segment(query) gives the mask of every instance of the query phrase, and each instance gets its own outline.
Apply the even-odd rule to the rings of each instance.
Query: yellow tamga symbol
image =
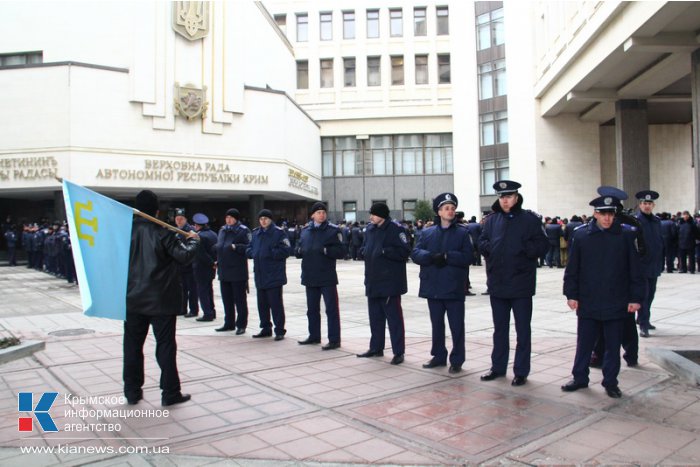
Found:
[[[91,227],[94,232],[98,232],[98,221],[97,216],[89,220],[82,217],[81,215],[83,210],[92,211],[93,208],[92,201],[88,200],[86,204],[76,202],[74,205],[76,227],[76,231],[79,239],[86,240],[90,247],[94,246],[94,236],[81,231],[81,226],[85,225]]]

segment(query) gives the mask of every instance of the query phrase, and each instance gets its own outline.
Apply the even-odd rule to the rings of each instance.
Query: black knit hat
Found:
[[[384,203],[379,202],[372,205],[370,209],[370,214],[386,219],[389,217],[390,213],[389,207]]]
[[[265,217],[266,217],[272,220],[273,219],[273,215],[271,211],[268,209],[262,209],[258,214],[258,218]]]
[[[232,208],[227,210],[225,216],[230,216],[236,219],[236,220],[240,219],[240,213],[236,208]]]
[[[327,212],[327,208],[325,204],[321,202],[317,202],[313,204],[310,211],[310,215],[314,214],[317,211],[322,210]]]
[[[135,207],[140,211],[151,216],[155,216],[158,210],[158,198],[156,194],[150,190],[143,190],[137,194],[136,198]]]

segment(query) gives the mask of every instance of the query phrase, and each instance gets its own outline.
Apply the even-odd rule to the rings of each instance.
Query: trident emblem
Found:
[[[76,202],[74,205],[76,227],[76,231],[80,240],[87,240],[90,247],[94,247],[94,236],[81,231],[81,226],[84,225],[91,227],[94,232],[98,232],[98,221],[97,216],[89,220],[82,217],[81,215],[83,210],[92,211],[93,207],[92,201],[88,200],[86,204]]]

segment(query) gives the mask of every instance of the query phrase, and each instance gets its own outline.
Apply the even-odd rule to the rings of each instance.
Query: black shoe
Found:
[[[430,369],[428,368],[442,367],[446,366],[446,362],[441,362],[433,358],[426,363],[422,365],[423,368]]]
[[[487,291],[481,293],[481,295],[490,295],[490,293],[487,289]]]
[[[565,384],[566,385],[561,386],[562,391],[567,392],[573,392],[583,388],[587,388],[588,387],[588,383],[578,383],[574,380],[572,380]]]
[[[329,342],[329,343],[323,346],[322,345],[322,350],[331,350],[340,348],[340,346],[341,346],[339,342]]]
[[[245,333],[246,331],[246,329],[244,328],[239,328],[237,329],[235,334],[237,335],[241,335]]]
[[[188,313],[183,316],[186,318],[190,318],[195,317],[199,314],[195,313]]]
[[[611,387],[606,387],[605,390],[608,396],[612,398],[620,398],[622,397],[622,393],[618,386],[613,386]]]
[[[383,356],[383,350],[376,351],[370,350],[367,351],[361,354],[357,354],[357,357],[360,358],[381,357]]]
[[[252,336],[254,338],[262,338],[271,337],[272,335],[273,334],[269,331],[260,331],[259,333]]]
[[[201,322],[210,322],[214,320],[214,318],[212,317],[208,317],[202,316],[204,317],[197,318],[196,321]]]
[[[481,381],[490,381],[500,377],[504,377],[505,375],[506,374],[497,373],[492,370],[488,370],[490,371],[480,376]]]
[[[642,328],[641,327],[639,334],[640,337],[646,338],[650,337],[650,335],[648,329]]]
[[[468,291],[470,292],[466,292],[465,295],[468,296],[475,296],[476,294],[472,292]]]
[[[398,354],[400,355],[394,355],[390,363],[393,365],[398,365],[404,362],[404,355],[402,354]]]
[[[317,340],[309,338],[306,339],[298,342],[299,345],[303,345],[320,344],[320,339]]]
[[[656,330],[656,326],[652,325],[653,324],[648,324],[648,326],[647,326],[649,330]]]
[[[635,367],[639,366],[639,364],[637,360],[633,360],[635,361],[627,361],[627,366],[630,367]]]
[[[521,386],[527,383],[527,377],[525,376],[515,376],[512,381],[511,384],[513,386]]]
[[[141,394],[128,397],[127,398],[127,403],[130,405],[135,405],[144,398],[142,392]]]
[[[183,403],[188,401],[192,398],[190,394],[179,394],[179,395],[173,398],[169,399],[162,399],[162,406],[170,406],[176,404]]]
[[[448,372],[451,374],[456,374],[461,372],[462,370],[462,366],[460,365],[450,365]]]
[[[274,341],[280,341],[284,339],[284,334],[279,334],[281,335],[277,335],[274,337]]]
[[[220,332],[231,331],[235,330],[235,327],[230,327],[224,326],[220,328],[216,328],[215,331]]]

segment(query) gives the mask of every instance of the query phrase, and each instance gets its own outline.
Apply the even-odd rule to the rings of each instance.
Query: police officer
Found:
[[[447,314],[452,340],[452,351],[449,356],[450,362],[449,373],[459,373],[465,360],[465,283],[469,266],[473,258],[473,249],[470,235],[466,226],[456,220],[457,197],[449,192],[438,195],[433,201],[433,209],[439,218],[433,226],[425,229],[411,254],[411,259],[420,266],[420,283],[419,296],[428,300],[432,330],[431,360],[424,364],[423,368],[430,368],[446,366],[448,354],[445,344],[445,314]]]
[[[478,249],[478,243],[482,230],[481,224],[477,221],[475,216],[472,216],[467,225],[467,228],[470,234],[472,242],[474,249],[474,256],[473,260],[471,264],[480,266],[482,265],[480,252]]]
[[[354,222],[354,223],[350,232],[350,242],[351,254],[353,261],[361,260],[361,249],[363,242],[364,233],[358,222]]]
[[[27,256],[27,268],[33,268],[34,263],[33,242],[32,224],[25,224],[23,229],[22,238],[22,247],[25,251]]]
[[[404,361],[405,345],[405,329],[400,297],[407,292],[406,262],[411,252],[406,232],[400,225],[392,220],[388,206],[380,202],[372,205],[370,211],[370,222],[366,229],[361,253],[365,263],[365,290],[368,301],[368,310],[371,334],[369,350],[356,356],[363,358],[382,356],[385,344],[385,328],[388,323],[393,353],[391,364],[398,365]]]
[[[284,230],[273,224],[273,213],[267,209],[263,209],[257,214],[260,226],[253,231],[251,241],[246,251],[248,258],[254,259],[254,276],[257,292],[257,301],[261,331],[252,338],[262,338],[272,336],[272,327],[271,316],[274,323],[275,341],[283,340],[286,333],[285,324],[285,313],[283,301],[283,285],[287,284],[286,271],[286,258],[291,254],[291,244]]]
[[[640,337],[649,337],[649,329],[656,329],[650,322],[650,308],[655,296],[657,280],[664,267],[664,258],[663,251],[664,245],[661,230],[661,221],[653,212],[655,201],[660,196],[657,192],[649,190],[639,191],[635,196],[639,202],[639,210],[636,216],[641,226],[646,244],[646,254],[641,260],[643,271],[647,284],[647,291],[638,314]]]
[[[315,202],[312,206],[310,215],[312,220],[302,229],[300,239],[295,251],[295,256],[302,259],[301,266],[301,282],[306,288],[308,326],[309,334],[306,339],[298,342],[300,345],[317,344],[321,342],[321,326],[320,301],[323,296],[327,318],[328,338],[328,344],[322,347],[323,351],[339,348],[341,343],[340,322],[337,287],[338,281],[336,269],[336,260],[345,258],[346,250],[343,244],[343,236],[338,226],[328,222],[326,205],[320,202]]]
[[[509,357],[509,333],[510,313],[512,308],[515,323],[517,342],[513,370],[515,376],[511,384],[517,386],[525,384],[530,371],[532,299],[536,289],[536,271],[538,260],[549,249],[549,243],[545,235],[540,217],[531,211],[522,209],[523,197],[518,191],[522,184],[509,180],[499,180],[492,186],[499,198],[492,206],[493,213],[486,218],[479,244],[480,249],[486,260],[487,281],[494,324],[493,347],[491,358],[492,364],[490,370],[480,377],[482,381],[488,381],[505,376]]]
[[[236,330],[236,336],[245,333],[248,320],[247,292],[248,286],[248,263],[246,251],[252,237],[251,231],[239,222],[240,212],[234,208],[226,210],[225,219],[225,225],[220,229],[216,246],[217,254],[217,264],[218,276],[225,315],[224,323],[222,327],[215,329],[219,332]]]
[[[676,224],[671,218],[669,213],[666,212],[661,214],[661,232],[664,243],[664,251],[666,272],[671,273],[674,271],[674,263],[677,256],[678,233]]]
[[[683,211],[681,218],[678,221],[678,243],[679,261],[680,269],[679,273],[687,273],[689,270],[691,274],[695,274],[696,265],[694,252],[695,246],[695,239],[700,238],[700,232],[694,220],[688,211]]]
[[[179,264],[178,266],[182,283],[183,296],[182,303],[182,309],[181,313],[185,318],[197,317],[199,310],[197,287],[194,277],[193,264]],[[189,232],[195,230],[187,221],[185,209],[177,208],[175,211],[175,222],[177,227],[185,232]],[[176,236],[183,242],[185,238],[179,234]],[[189,303],[189,312],[186,311]]]
[[[196,213],[193,217],[193,221],[195,225],[195,232],[199,235],[200,241],[200,245],[193,266],[193,272],[200,304],[203,312],[203,316],[195,319],[196,321],[205,322],[213,321],[216,317],[216,313],[213,292],[213,282],[216,272],[216,250],[217,236],[211,230],[208,225],[209,221],[208,217],[202,213]]]
[[[17,266],[16,258],[17,236],[15,231],[16,227],[13,223],[7,230],[4,235],[8,250],[8,262],[9,266]]]
[[[66,279],[69,284],[77,283],[76,270],[72,250],[72,248],[68,225],[66,223],[65,228],[65,234],[62,238],[62,253],[64,258],[65,270],[65,275]]]
[[[589,203],[594,209],[594,221],[575,231],[571,246],[569,259],[564,276],[564,292],[569,308],[577,312],[577,347],[572,373],[573,379],[561,387],[563,391],[570,392],[587,387],[589,382],[589,365],[591,354],[597,335],[597,328],[602,326],[605,337],[605,352],[603,360],[603,385],[609,397],[618,398],[622,396],[617,379],[620,368],[620,347],[622,340],[625,317],[636,312],[639,308],[645,293],[645,283],[641,268],[640,258],[635,246],[636,234],[631,226],[614,221],[619,199],[609,196],[600,196]]]

